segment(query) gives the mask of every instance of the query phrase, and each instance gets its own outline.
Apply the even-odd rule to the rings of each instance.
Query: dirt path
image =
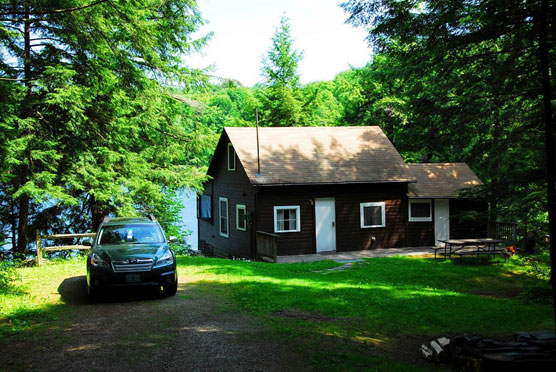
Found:
[[[99,303],[89,304],[85,297],[85,277],[73,277],[65,280],[58,289],[68,308],[63,311],[59,320],[48,324],[52,331],[41,337],[14,337],[10,340],[0,340],[0,346],[3,350],[0,370],[13,371],[25,370],[58,371],[249,371],[293,371],[308,370],[306,361],[295,347],[267,337],[255,321],[221,298],[200,290],[193,285],[180,284],[177,296],[169,298],[159,298],[155,293],[147,291],[129,291],[112,293]]]

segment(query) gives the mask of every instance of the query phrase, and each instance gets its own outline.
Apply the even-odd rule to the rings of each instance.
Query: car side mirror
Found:
[[[176,243],[178,241],[177,237],[173,236],[170,236],[168,240],[169,243]]]
[[[87,238],[82,240],[82,245],[85,246],[92,246],[92,240],[89,238]]]

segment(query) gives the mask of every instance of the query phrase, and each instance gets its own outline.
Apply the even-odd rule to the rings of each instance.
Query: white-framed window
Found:
[[[365,203],[360,203],[360,220],[361,228],[366,228],[385,227],[385,202],[367,202]]]
[[[227,157],[228,171],[235,171],[236,169],[236,160],[235,151],[231,143],[228,143],[227,152]]]
[[[237,204],[236,205],[236,229],[242,231],[246,231],[247,224],[246,207],[245,205]]]
[[[432,203],[430,199],[409,199],[409,206],[408,210],[409,216],[409,222],[432,222]]]
[[[296,206],[274,206],[274,232],[278,233],[281,232],[300,232],[300,206],[298,205]]]
[[[229,222],[228,203],[228,199],[223,197],[219,197],[219,231],[221,236],[224,237],[228,238],[229,236]]]

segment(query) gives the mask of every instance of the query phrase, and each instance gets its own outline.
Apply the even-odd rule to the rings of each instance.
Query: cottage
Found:
[[[379,248],[434,245],[439,239],[473,234],[484,235],[484,224],[462,219],[462,211],[482,209],[483,203],[458,199],[458,190],[481,185],[480,181],[467,165],[462,163],[436,164],[406,164],[393,145],[379,127],[310,127],[260,128],[257,135],[256,128],[224,128],[208,170],[209,180],[199,198],[199,247],[211,247],[215,256],[255,257],[255,231],[267,232],[278,235],[277,244],[278,255],[307,254],[326,251],[346,251]]]

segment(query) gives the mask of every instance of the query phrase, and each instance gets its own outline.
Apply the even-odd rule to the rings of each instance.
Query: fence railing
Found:
[[[256,259],[259,260],[277,263],[277,241],[278,235],[261,231],[256,231]]]
[[[487,228],[487,237],[503,240],[509,243],[517,243],[517,223],[510,222],[492,221],[488,221]]]
[[[37,265],[41,265],[43,260],[42,254],[46,251],[75,250],[85,250],[90,249],[90,246],[82,245],[70,245],[56,246],[42,247],[42,240],[64,239],[68,239],[90,237],[95,237],[96,233],[88,233],[66,234],[42,235],[37,231],[36,237],[37,257]]]

